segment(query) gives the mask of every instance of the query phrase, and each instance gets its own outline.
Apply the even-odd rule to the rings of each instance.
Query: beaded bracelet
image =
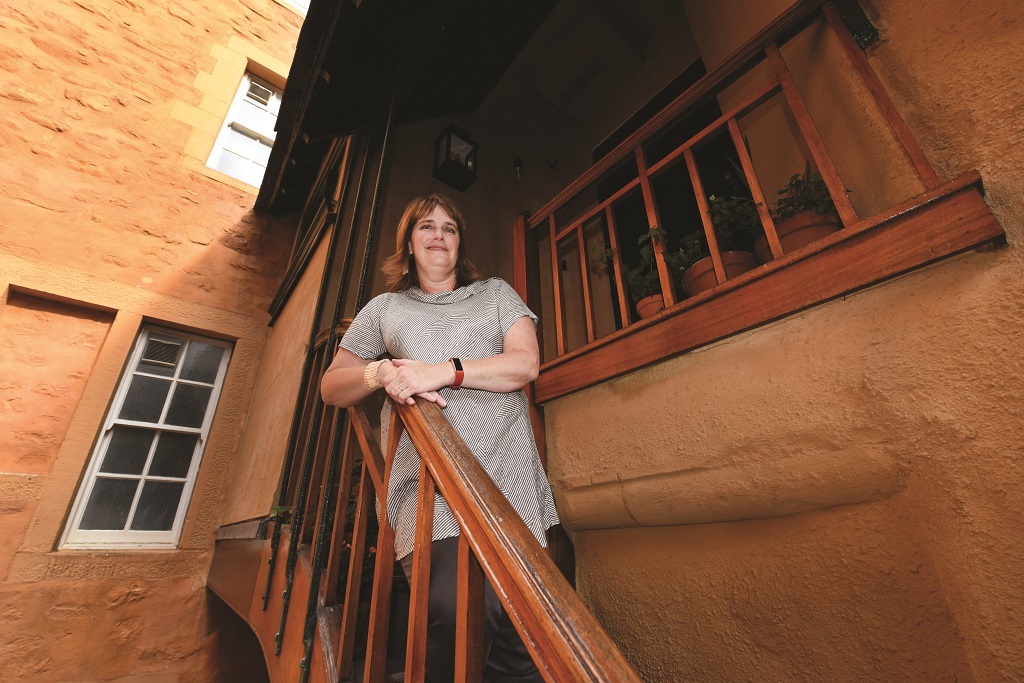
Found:
[[[365,368],[363,374],[363,380],[366,387],[372,391],[382,388],[383,384],[379,380],[377,376],[379,366],[386,361],[386,359],[369,363]]]

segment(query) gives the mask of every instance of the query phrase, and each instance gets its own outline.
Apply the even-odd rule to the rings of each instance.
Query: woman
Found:
[[[450,199],[436,194],[410,202],[399,222],[395,251],[383,266],[392,292],[375,297],[360,311],[344,336],[321,385],[324,402],[341,407],[351,406],[381,387],[395,400],[413,404],[416,396],[437,404],[542,545],[546,545],[545,530],[558,522],[550,487],[539,460],[522,387],[537,377],[539,358],[534,315],[507,283],[497,278],[483,280],[465,255],[464,218]],[[435,499],[428,622],[427,671],[432,683],[452,680],[454,663],[455,599],[458,525],[444,500]],[[490,585],[485,589],[485,674],[488,681],[538,681],[542,680]],[[418,489],[419,459],[407,435],[403,433],[393,464],[387,499],[387,515],[395,531],[395,550],[408,576],[411,569]],[[385,400],[381,422],[386,444],[391,404]]]

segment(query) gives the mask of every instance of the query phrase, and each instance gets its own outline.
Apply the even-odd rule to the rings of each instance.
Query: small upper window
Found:
[[[283,91],[247,72],[229,110],[223,127],[216,140],[207,165],[215,169],[253,186],[261,184],[276,134],[275,128]]]
[[[221,341],[147,327],[138,338],[127,370],[119,386],[72,511],[62,545],[66,547],[173,547],[177,544],[222,385],[231,346]]]

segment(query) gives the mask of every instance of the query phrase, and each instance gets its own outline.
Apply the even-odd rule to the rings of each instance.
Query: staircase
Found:
[[[298,481],[284,482],[284,504],[275,510],[274,519],[254,519],[220,528],[207,586],[251,625],[263,648],[272,682],[381,681],[402,671],[409,683],[423,681],[426,632],[426,594],[417,588],[429,584],[429,562],[415,562],[411,590],[393,561],[378,561],[381,557],[393,558],[393,531],[388,524],[376,524],[375,501],[384,507],[391,462],[402,432],[407,432],[421,456],[420,500],[433,501],[435,489],[445,498],[460,524],[459,623],[456,651],[456,681],[483,681],[482,628],[470,626],[480,623],[484,578],[491,582],[544,678],[553,683],[573,681],[638,681],[636,674],[436,406],[423,400],[412,406],[393,404],[389,443],[382,450],[364,412],[358,407],[335,412],[321,432],[322,441],[338,445],[296,467]],[[433,505],[425,505],[417,520],[418,548],[428,547]]]

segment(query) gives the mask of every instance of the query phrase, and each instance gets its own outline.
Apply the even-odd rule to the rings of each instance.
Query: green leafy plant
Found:
[[[722,197],[712,195],[709,200],[711,217],[719,247],[723,251],[748,248],[761,226],[755,202],[751,198],[738,196]]]
[[[656,226],[638,238],[640,261],[637,266],[626,270],[625,277],[630,294],[634,304],[645,298],[661,292],[659,276],[654,251],[655,240],[665,240],[665,232]]]
[[[666,233],[661,229],[655,226],[638,238],[640,261],[635,267],[626,268],[623,275],[632,301],[636,303],[649,296],[661,293],[660,283],[654,251],[654,239],[665,239]],[[611,259],[613,255],[613,250],[595,242],[592,246],[592,254],[595,258],[603,260]]]
[[[805,211],[814,211],[819,214],[828,212],[834,208],[834,203],[820,174],[811,170],[810,162],[807,162],[804,173],[799,173],[792,175],[788,183],[778,192],[779,197],[772,211],[772,215],[775,220],[782,220]]]
[[[704,242],[700,233],[694,232],[682,238],[679,249],[673,252],[666,253],[666,261],[673,274],[676,284],[681,285],[683,276],[686,270],[702,259],[707,257],[708,253],[704,246]]]
[[[268,516],[268,520],[285,524],[290,523],[293,512],[293,508],[286,506],[281,506],[272,506]]]

